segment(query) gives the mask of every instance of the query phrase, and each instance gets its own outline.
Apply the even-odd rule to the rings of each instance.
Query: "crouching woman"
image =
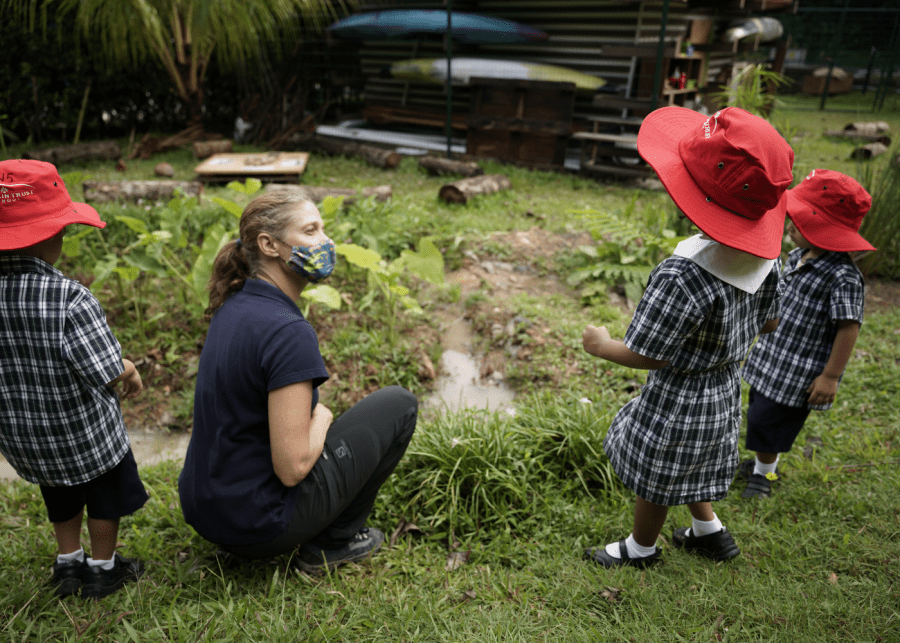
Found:
[[[326,235],[320,213],[313,203],[293,195],[267,194],[253,200],[242,213],[239,240],[226,244],[217,256],[210,282],[210,327],[200,359],[195,392],[193,431],[178,486],[184,518],[201,536],[240,557],[263,558],[296,552],[294,559],[303,571],[315,573],[370,556],[382,545],[384,533],[365,525],[379,489],[404,455],[417,421],[417,399],[408,391],[395,385],[374,392],[336,419],[319,400],[318,387],[328,378],[315,331],[295,304],[306,285],[326,279],[335,264],[334,244]]]

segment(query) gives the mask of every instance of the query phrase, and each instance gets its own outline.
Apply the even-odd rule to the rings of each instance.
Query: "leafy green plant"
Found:
[[[733,78],[729,86],[722,86],[722,91],[710,93],[711,98],[718,101],[722,107],[735,106],[765,118],[769,116],[776,103],[776,95],[768,88],[777,88],[793,82],[790,78],[769,69],[766,64],[746,64]]]
[[[647,231],[646,226],[631,224],[639,195],[635,195],[623,212],[614,214],[593,210],[587,210],[579,212],[587,223],[587,228],[596,243],[592,245],[579,247],[580,258],[587,266],[577,269],[568,276],[567,281],[570,285],[581,286],[583,300],[589,301],[604,294],[606,289],[611,286],[622,288],[629,299],[636,302],[642,294],[652,268],[672,252],[677,244],[684,237],[678,237],[675,231],[664,226],[657,235]]]
[[[860,258],[859,268],[866,274],[879,274],[892,278],[900,277],[900,265],[897,260],[897,244],[900,239],[900,218],[897,213],[900,208],[900,167],[892,160],[897,158],[900,149],[896,146],[885,156],[889,159],[879,168],[868,165],[863,166],[860,177],[860,183],[872,196],[872,205],[862,222],[859,232],[868,241],[879,250]]]

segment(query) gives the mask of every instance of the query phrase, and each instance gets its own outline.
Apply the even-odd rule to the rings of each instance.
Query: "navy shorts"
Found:
[[[809,407],[795,407],[783,405],[764,396],[751,387],[749,395],[749,403],[747,413],[747,423],[746,448],[755,452],[768,453],[784,453],[789,451],[803,426],[810,412]]]
[[[105,520],[114,520],[133,513],[142,507],[149,497],[139,477],[136,463],[130,447],[122,460],[110,470],[87,482],[70,486],[50,486],[40,485],[50,522],[56,523],[65,522],[75,517],[86,507],[89,518]]]

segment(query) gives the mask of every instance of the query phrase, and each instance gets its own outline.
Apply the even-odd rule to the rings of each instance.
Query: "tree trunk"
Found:
[[[472,196],[492,193],[511,188],[511,183],[508,177],[498,174],[492,174],[465,178],[443,186],[439,189],[439,198],[448,203],[466,203]]]
[[[52,163],[56,165],[70,162],[76,160],[90,159],[113,160],[120,158],[122,154],[120,147],[114,140],[103,141],[62,146],[40,150],[33,150],[25,153],[23,158],[38,160]]]
[[[202,183],[170,180],[157,180],[107,181],[87,180],[83,182],[84,201],[98,203],[122,200],[136,201],[141,198],[150,201],[166,201],[174,197],[176,188],[186,196],[199,198],[203,190]]]
[[[459,174],[463,176],[468,177],[483,175],[484,171],[477,163],[473,162],[460,161],[427,155],[423,156],[419,159],[419,165],[427,170],[430,175],[453,174]]]
[[[195,158],[200,159],[205,159],[215,154],[224,153],[231,153],[233,150],[233,145],[231,139],[221,139],[223,140],[203,141],[195,141],[192,147]]]
[[[330,155],[351,156],[360,156],[369,163],[387,169],[393,169],[397,167],[402,159],[402,155],[394,151],[368,145],[328,138],[315,134],[298,134],[293,136],[287,141],[292,147],[315,151]]]
[[[392,197],[392,187],[388,185],[364,188],[360,190],[350,188],[320,187],[272,183],[266,186],[266,192],[273,192],[285,191],[297,193],[316,203],[320,203],[326,196],[344,197],[343,205],[346,207],[354,203],[357,199],[362,198],[374,197],[376,201],[383,202]]]

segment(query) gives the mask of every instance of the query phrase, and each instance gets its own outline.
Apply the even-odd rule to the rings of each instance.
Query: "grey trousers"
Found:
[[[415,396],[400,386],[390,386],[372,393],[336,419],[329,429],[322,455],[307,476],[300,484],[300,491],[294,512],[285,532],[275,538],[258,544],[222,547],[235,555],[250,558],[267,558],[291,552],[305,543],[311,543],[323,549],[337,549],[348,543],[364,525],[373,507],[378,490],[390,475],[404,454],[413,434],[417,420],[418,404]]]

